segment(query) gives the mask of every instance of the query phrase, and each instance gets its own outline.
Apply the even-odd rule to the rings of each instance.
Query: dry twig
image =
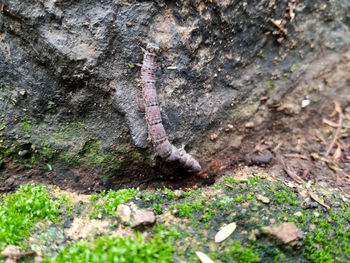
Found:
[[[339,137],[339,134],[342,126],[343,120],[343,114],[340,106],[338,102],[334,101],[334,110],[330,116],[330,117],[334,117],[337,112],[338,114],[338,125],[333,137],[332,141],[327,150],[324,156],[326,158],[327,158]]]
[[[304,180],[295,173],[290,170],[287,165],[284,161],[282,157],[280,156],[279,158],[282,165],[285,171],[293,180],[299,184],[305,183],[304,182]]]
[[[317,195],[311,192],[309,192],[311,198],[318,203],[328,209],[330,209],[330,207],[324,203],[324,202],[319,199]]]
[[[282,22],[282,20],[278,20],[270,19],[271,23],[277,27],[282,34],[286,37],[288,36],[287,30],[285,29],[283,25],[285,25]]]
[[[284,157],[295,158],[299,158],[305,160],[309,159],[304,155],[298,154],[284,154]]]

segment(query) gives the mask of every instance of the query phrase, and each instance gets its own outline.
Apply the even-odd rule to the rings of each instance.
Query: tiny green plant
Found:
[[[259,256],[258,254],[254,252],[254,246],[247,248],[242,247],[240,241],[237,241],[231,248],[230,250],[223,255],[223,259],[227,262],[249,263],[259,262]]]
[[[115,191],[111,190],[107,193],[104,191],[101,192],[99,196],[94,195],[90,198],[94,203],[93,208],[93,212],[89,215],[93,218],[97,218],[99,214],[103,214],[111,216],[113,216],[119,204],[122,204],[136,196],[138,192],[136,189],[121,189],[123,190]]]
[[[55,259],[46,259],[42,262],[55,262],[59,263],[68,262],[84,262],[88,263],[109,262],[130,263],[153,262],[165,263],[174,261],[173,254],[176,250],[174,246],[173,247],[174,242],[180,235],[176,228],[172,228],[168,231],[164,226],[160,225],[155,229],[155,234],[152,239],[146,239],[145,235],[137,233],[135,238],[131,237],[119,237],[115,238],[111,237],[101,237],[96,239],[91,242],[79,242],[63,250]]]
[[[45,220],[50,220],[57,223],[60,219],[59,217],[60,211],[60,206],[64,200],[54,200],[49,194],[46,187],[42,185],[37,185],[27,184],[20,187],[20,188],[16,193],[2,196],[0,203],[0,250],[2,250],[7,244],[16,245],[22,245],[21,241],[29,236],[35,223],[42,219]]]

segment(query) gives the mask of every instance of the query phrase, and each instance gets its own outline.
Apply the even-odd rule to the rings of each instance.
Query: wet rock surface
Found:
[[[210,146],[209,131],[222,122],[228,121],[232,127],[239,126],[241,120],[254,114],[260,95],[269,97],[267,104],[274,105],[294,88],[295,81],[302,78],[311,62],[322,58],[327,54],[336,54],[350,42],[349,1],[304,1],[296,6],[294,19],[285,18],[289,1],[283,1],[276,4],[266,1],[162,1],[22,1],[4,0],[0,15],[0,102],[2,139],[29,144],[29,149],[16,149],[16,153],[24,150],[29,151],[22,157],[30,159],[36,151],[44,152],[44,168],[51,170],[56,154],[67,152],[74,156],[84,156],[94,152],[88,149],[92,142],[98,142],[101,153],[112,153],[120,162],[113,161],[114,166],[101,162],[95,163],[89,159],[85,165],[95,170],[101,184],[112,185],[116,188],[133,185],[133,179],[138,178],[137,186],[161,185],[159,174],[180,174],[171,167],[163,167],[152,156],[153,151],[147,141],[147,127],[144,115],[137,106],[136,97],[141,98],[140,90],[137,86],[138,71],[136,65],[142,61],[142,48],[149,41],[157,42],[163,51],[158,58],[159,68],[156,73],[158,93],[164,126],[171,141],[176,145],[186,144],[193,155],[198,156],[205,165],[212,151],[200,150],[203,145]],[[71,135],[60,141],[54,135],[62,136],[62,127],[68,123],[84,123],[79,135]],[[286,19],[284,27],[288,35],[281,40],[281,32],[272,21]],[[71,156],[65,157],[63,166],[74,166]],[[252,129],[257,129],[259,123],[254,121]],[[53,153],[47,153],[47,148],[51,148]],[[35,127],[29,130],[28,123]],[[125,178],[125,174],[129,174],[132,178]],[[42,134],[49,135],[44,140]]]
[[[296,245],[297,241],[302,239],[302,234],[300,230],[299,230],[294,222],[289,222],[285,223],[280,224],[282,225],[267,227],[263,227],[263,229],[262,230],[284,244],[292,244]]]

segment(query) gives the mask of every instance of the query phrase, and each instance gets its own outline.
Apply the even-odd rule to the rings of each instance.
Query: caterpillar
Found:
[[[201,167],[198,161],[184,150],[184,148],[177,148],[169,142],[162,121],[160,110],[158,104],[158,100],[156,90],[156,82],[155,78],[156,62],[157,55],[160,54],[160,49],[155,43],[148,43],[145,51],[144,52],[143,62],[141,68],[141,81],[142,93],[145,109],[145,113],[148,130],[148,138],[153,145],[156,154],[166,161],[170,162],[179,161],[181,165],[189,171],[193,172],[197,172],[201,170]]]

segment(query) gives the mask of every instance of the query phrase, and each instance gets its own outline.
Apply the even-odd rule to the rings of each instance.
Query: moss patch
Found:
[[[160,225],[155,230],[154,238],[147,240],[145,235],[138,233],[135,238],[129,237],[119,238],[121,237],[114,238],[106,236],[107,237],[101,237],[91,242],[79,242],[61,252],[57,257],[52,260],[48,259],[43,262],[87,262],[91,263],[96,262],[118,262],[123,263],[150,262],[158,262],[160,263],[173,262],[173,254],[176,250],[173,245],[175,239],[181,236],[175,228],[171,228],[169,231]]]
[[[15,245],[23,245],[22,241],[28,237],[29,237],[33,228],[34,224],[41,220],[49,220],[53,222],[58,222],[60,219],[60,208],[64,200],[55,200],[48,192],[47,186],[39,185],[34,185],[28,184],[21,187],[16,193],[2,196],[0,203],[1,208],[0,213],[0,251],[8,244]]]

